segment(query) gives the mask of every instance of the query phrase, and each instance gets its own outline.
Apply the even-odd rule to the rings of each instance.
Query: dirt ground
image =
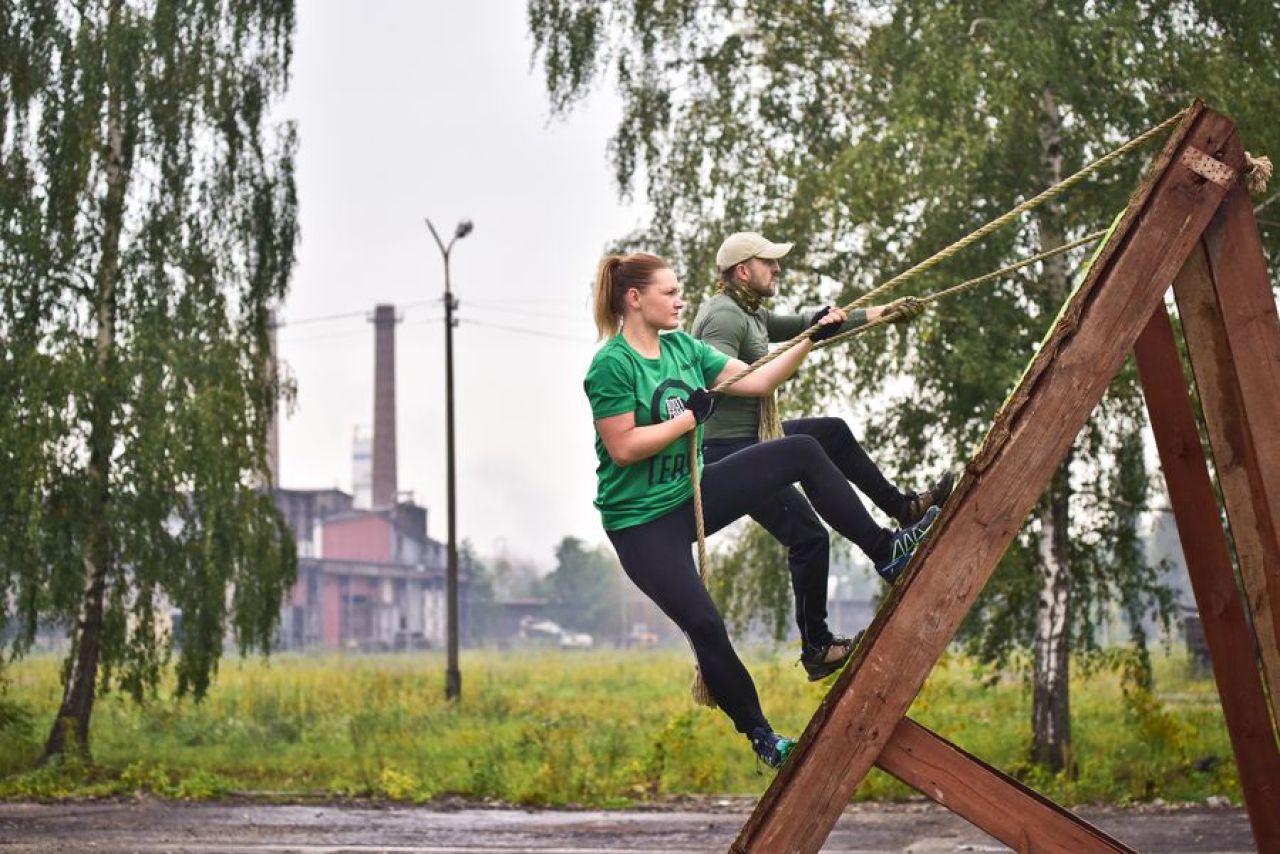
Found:
[[[43,803],[0,803],[0,852],[374,852],[557,852],[563,854],[604,851],[677,853],[727,850],[754,804],[747,798],[726,798],[673,802],[653,809],[618,811],[529,810],[481,808],[474,805],[273,805],[257,802],[183,803],[144,798],[135,800]],[[823,850],[834,852],[989,852],[1008,850],[958,817],[930,803],[886,805],[858,804],[846,810]],[[1134,808],[1084,808],[1079,814],[1141,852],[1245,852],[1254,850],[1246,814],[1238,808],[1145,806]]]

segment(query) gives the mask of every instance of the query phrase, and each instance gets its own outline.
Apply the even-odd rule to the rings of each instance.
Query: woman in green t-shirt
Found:
[[[684,434],[699,427],[714,408],[715,395],[705,390],[748,366],[677,330],[683,305],[678,279],[665,260],[651,254],[609,255],[599,264],[593,313],[600,336],[607,340],[594,357],[584,382],[596,429],[598,491],[595,503],[625,572],[687,635],[711,695],[767,765],[780,767],[795,742],[774,733],[763,714],[754,684],[731,644],[721,617],[698,576],[689,545],[696,539],[690,465]],[[895,532],[879,526],[866,511],[850,484],[812,436],[795,435],[751,446],[702,469],[702,498],[708,534],[747,514],[756,500],[798,482],[822,519],[868,554],[882,575],[904,565],[939,511],[933,507],[918,524]],[[763,397],[792,375],[815,342],[835,334],[845,317],[840,308],[820,311],[820,328],[807,340],[733,385],[727,394]]]

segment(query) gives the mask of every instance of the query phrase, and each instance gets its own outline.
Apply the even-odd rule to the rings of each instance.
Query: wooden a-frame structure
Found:
[[[1105,248],[1071,298],[899,584],[874,620],[853,659],[816,712],[792,754],[739,834],[732,851],[771,852],[818,851],[873,763],[1018,851],[1129,851],[1126,846],[905,716],[911,703],[1123,361],[1134,353],[1204,632],[1256,844],[1261,851],[1280,851],[1280,753],[1275,726],[1280,688],[1280,329],[1253,209],[1244,182],[1245,152],[1233,121],[1196,101],[1166,144]],[[1241,595],[1164,294],[1172,284],[1243,586]]]

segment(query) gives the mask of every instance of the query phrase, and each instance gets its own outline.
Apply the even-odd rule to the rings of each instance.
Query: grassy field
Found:
[[[162,695],[142,706],[117,695],[99,698],[92,724],[93,767],[74,762],[31,771],[58,701],[57,659],[39,656],[9,667],[7,702],[21,713],[0,731],[0,798],[119,794],[143,790],[174,797],[202,798],[249,791],[424,801],[447,794],[521,804],[619,806],[680,794],[759,794],[769,778],[720,712],[693,707],[686,696],[691,667],[684,651],[545,653],[467,652],[462,657],[463,702],[455,707],[443,702],[443,658],[437,654],[386,656],[291,656],[226,661],[207,699],[199,704]],[[917,720],[1045,793],[1065,803],[1199,800],[1215,794],[1240,802],[1238,781],[1212,680],[1189,678],[1184,658],[1157,658],[1155,694],[1122,691],[1119,678],[1106,673],[1072,685],[1073,773],[1048,777],[1023,764],[1029,740],[1030,693],[1018,679],[985,685],[966,662],[948,658],[936,669],[911,711]],[[827,686],[808,684],[790,653],[757,653],[748,660],[776,729],[797,735]],[[856,797],[901,800],[914,792],[875,770]]]

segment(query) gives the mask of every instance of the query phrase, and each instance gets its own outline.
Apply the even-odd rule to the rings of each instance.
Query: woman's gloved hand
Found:
[[[685,403],[685,408],[693,414],[697,423],[702,424],[708,419],[714,410],[718,395],[703,388],[697,388],[691,393]]]

